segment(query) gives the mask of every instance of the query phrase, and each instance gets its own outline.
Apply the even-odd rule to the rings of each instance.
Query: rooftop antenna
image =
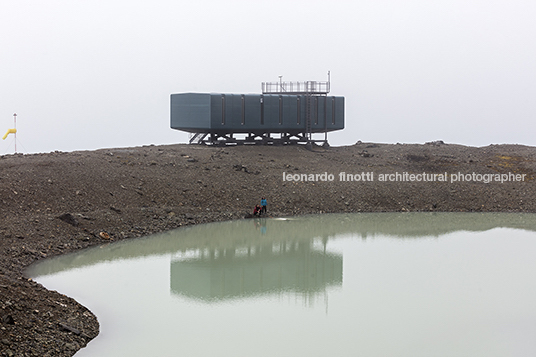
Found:
[[[16,120],[17,114],[15,113],[13,114],[14,120],[14,128],[8,129],[8,130],[4,136],[3,135],[2,139],[5,140],[9,134],[14,134],[15,140],[15,153],[17,153],[17,149],[16,142],[17,144],[16,135],[17,131],[16,126]]]

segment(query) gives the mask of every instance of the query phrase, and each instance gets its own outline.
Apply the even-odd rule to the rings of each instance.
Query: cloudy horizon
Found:
[[[339,1],[325,2],[245,0],[180,2],[170,0],[140,1],[111,0],[107,1],[22,0],[0,4],[0,54],[1,72],[0,130],[2,135],[13,126],[13,113],[17,113],[17,151],[28,153],[183,143],[187,141],[187,134],[169,128],[169,94],[185,92],[261,93],[261,82],[276,81],[281,74],[286,81],[327,80],[327,70],[331,71],[331,94],[345,96],[345,130],[329,134],[330,145],[351,145],[358,141],[390,143],[422,143],[435,140],[472,146],[509,143],[536,146],[534,117],[536,112],[536,49],[531,38],[536,31],[536,3],[517,0],[428,2],[419,0]],[[14,152],[13,134],[0,142],[0,155]]]

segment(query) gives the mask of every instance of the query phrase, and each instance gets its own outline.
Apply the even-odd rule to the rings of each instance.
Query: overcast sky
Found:
[[[232,1],[130,0],[1,0],[0,8],[0,136],[13,126],[13,113],[17,113],[17,148],[20,153],[67,151],[186,142],[187,134],[169,128],[169,96],[174,92],[260,93],[262,81],[277,81],[280,74],[286,81],[327,80],[327,71],[331,70],[332,94],[346,97],[346,129],[329,135],[331,145],[354,144],[357,140],[390,143],[421,143],[434,140],[477,146],[505,143],[536,145],[536,2],[532,0],[353,0],[349,1],[237,0]],[[13,134],[0,143],[0,154],[13,153]]]

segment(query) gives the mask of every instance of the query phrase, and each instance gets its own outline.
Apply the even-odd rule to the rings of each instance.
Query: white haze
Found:
[[[420,1],[416,0],[328,1],[236,0],[232,1],[110,0],[77,1],[73,0],[19,0],[0,2],[0,136],[13,126],[13,113],[17,113],[17,148],[19,152],[66,151],[186,142],[187,134],[169,128],[169,94],[184,92],[259,93],[262,81],[277,81],[280,74],[286,81],[327,80],[327,71],[331,70],[332,94],[346,97],[346,129],[329,135],[331,145],[347,145],[359,141],[418,143],[434,140],[477,146],[505,143],[535,145],[536,81],[536,20],[536,2],[517,0],[478,0]],[[14,152],[13,134],[0,143],[0,154]]]

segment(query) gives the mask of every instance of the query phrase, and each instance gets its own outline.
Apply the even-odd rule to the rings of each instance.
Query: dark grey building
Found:
[[[171,128],[192,133],[190,142],[225,143],[287,143],[321,141],[327,145],[327,132],[344,129],[344,97],[337,96],[302,94],[236,94],[206,93],[181,93],[171,95]],[[325,140],[312,140],[313,133],[326,133]],[[234,134],[245,134],[239,139]]]

